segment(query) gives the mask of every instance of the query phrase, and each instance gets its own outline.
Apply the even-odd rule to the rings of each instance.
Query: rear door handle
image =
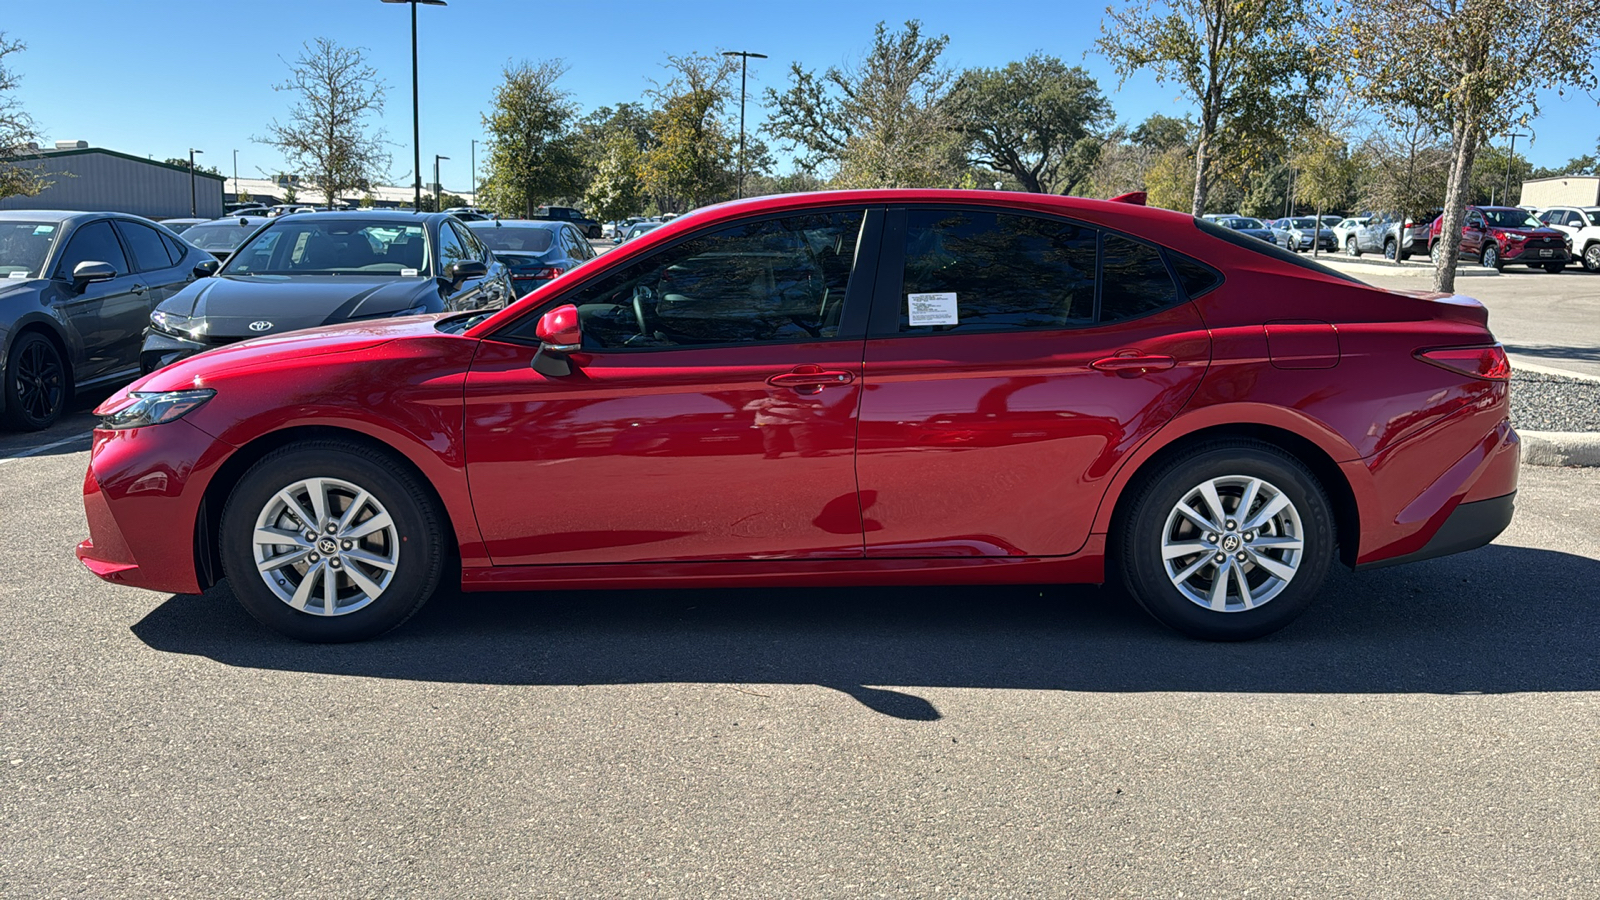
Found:
[[[854,373],[844,370],[825,370],[815,366],[801,366],[791,372],[774,375],[767,379],[767,383],[772,386],[802,390],[808,389],[815,391],[830,386],[849,384],[854,380]]]
[[[1118,355],[1098,359],[1091,363],[1092,368],[1102,371],[1111,372],[1130,377],[1151,372],[1171,369],[1176,365],[1176,361],[1172,356],[1158,355]]]

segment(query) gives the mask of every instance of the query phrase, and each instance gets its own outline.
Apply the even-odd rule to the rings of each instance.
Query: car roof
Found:
[[[335,221],[391,222],[397,224],[415,224],[421,222],[435,222],[447,218],[454,218],[450,213],[424,213],[402,212],[387,210],[365,210],[357,211],[335,210],[333,211],[316,211],[308,213],[291,213],[276,217],[274,221],[302,220],[314,217],[318,221]]]
[[[115,218],[127,220],[153,223],[153,220],[125,213],[64,210],[19,209],[17,210],[0,210],[0,221],[51,221],[63,224],[84,219],[101,218]]]
[[[546,230],[554,230],[571,226],[564,221],[550,220],[493,220],[485,219],[463,222],[467,227],[482,230],[492,230],[496,228],[534,228]]]

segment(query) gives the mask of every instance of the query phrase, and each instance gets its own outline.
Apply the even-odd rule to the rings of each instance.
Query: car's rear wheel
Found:
[[[1335,535],[1329,502],[1316,478],[1302,463],[1273,445],[1255,442],[1206,444],[1167,464],[1146,481],[1121,524],[1117,551],[1124,583],[1143,608],[1161,622],[1189,636],[1211,640],[1245,640],[1279,630],[1303,612],[1316,595],[1332,560]]]
[[[1480,260],[1483,267],[1495,269],[1498,271],[1504,268],[1496,245],[1491,243],[1483,249]]]
[[[5,368],[4,379],[5,406],[4,423],[14,429],[26,431],[42,430],[57,421],[65,407],[69,393],[67,368],[56,345],[41,333],[30,331],[21,335],[12,346]]]
[[[255,464],[233,490],[224,509],[219,542],[225,572],[241,605],[263,624],[287,636],[311,642],[338,642],[368,639],[402,624],[428,600],[438,584],[444,558],[442,520],[430,496],[412,476],[379,451],[357,444],[330,439],[294,444],[271,453]]]
[[[1591,272],[1600,272],[1600,243],[1595,243],[1588,246],[1585,251],[1582,258],[1582,264],[1585,270]]]
[[[1397,245],[1395,241],[1390,240],[1384,242],[1383,249],[1385,259],[1392,261],[1397,260]]]
[[[1361,255],[1356,238],[1352,236],[1346,238],[1345,245],[1345,249],[1348,256],[1357,257]]]

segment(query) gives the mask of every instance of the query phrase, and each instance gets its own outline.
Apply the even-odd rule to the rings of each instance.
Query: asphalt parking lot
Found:
[[[964,896],[1583,897],[1600,895],[1600,523],[1600,470],[1523,468],[1516,520],[1493,546],[1455,557],[1360,574],[1337,569],[1317,607],[1282,633],[1249,644],[1202,644],[1162,630],[1110,590],[1059,587],[615,592],[440,596],[403,630],[367,645],[307,646],[279,639],[253,623],[222,585],[203,596],[172,596],[110,586],[87,574],[70,550],[85,533],[80,497],[91,418],[83,407],[49,432],[0,438],[0,896]],[[1571,273],[1463,279],[1461,289],[1488,302],[1496,332],[1576,369],[1599,340],[1600,277]],[[1510,291],[1523,282],[1573,294]]]

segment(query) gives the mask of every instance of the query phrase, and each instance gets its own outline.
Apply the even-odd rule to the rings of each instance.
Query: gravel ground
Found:
[[[1511,395],[1513,425],[1520,429],[1537,431],[1574,432],[1600,432],[1600,382],[1518,371],[1513,374]]]

